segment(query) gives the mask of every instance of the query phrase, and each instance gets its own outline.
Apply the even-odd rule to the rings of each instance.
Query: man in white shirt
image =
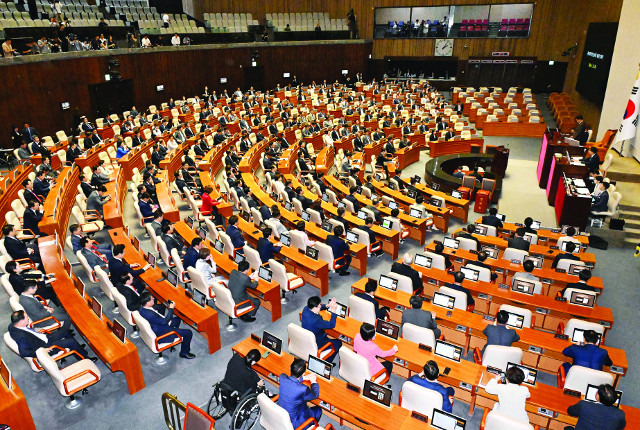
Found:
[[[177,33],[172,37],[171,42],[172,46],[180,46],[181,43],[179,35]]]
[[[170,24],[170,18],[168,14],[166,13],[164,13],[162,17],[163,23],[164,28],[168,28]]]
[[[146,36],[146,35],[142,38],[141,43],[142,48],[151,48],[152,45],[150,40],[148,36]]]

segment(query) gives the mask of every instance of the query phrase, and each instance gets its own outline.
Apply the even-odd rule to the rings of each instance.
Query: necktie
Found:
[[[100,253],[92,249],[90,251],[93,253],[105,263],[107,263],[107,259]]]

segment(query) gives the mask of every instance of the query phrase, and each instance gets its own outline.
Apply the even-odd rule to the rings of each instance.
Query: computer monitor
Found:
[[[443,245],[448,248],[455,249],[453,250],[457,250],[459,246],[459,241],[450,237],[445,237],[443,241]]]
[[[479,278],[479,270],[476,270],[471,268],[465,267],[461,267],[461,272],[465,275],[465,279],[466,279],[470,281],[477,282]]]
[[[137,251],[140,251],[140,241],[138,237],[136,236],[133,237],[133,241],[132,243],[134,247]]]
[[[436,340],[436,343],[434,352],[435,354],[445,358],[459,362],[463,354],[463,348],[453,344],[440,340]]]
[[[596,299],[595,292],[591,294],[585,292],[577,291],[573,291],[570,297],[569,303],[577,305],[587,307],[593,307],[595,303],[595,297]]]
[[[449,309],[453,309],[454,307],[455,301],[455,297],[450,296],[439,292],[434,292],[432,303],[435,305],[443,307]]]
[[[167,281],[176,288],[179,284],[178,279],[178,275],[174,269],[168,269],[167,274]]]
[[[410,216],[416,218],[422,218],[423,212],[420,210],[416,208],[410,208]]]
[[[126,327],[123,326],[118,320],[114,319],[113,321],[112,328],[112,332],[122,343],[126,343]]]
[[[427,268],[430,268],[432,263],[432,258],[421,254],[416,254],[414,258],[414,263],[419,266]]]
[[[289,235],[285,234],[281,234],[280,238],[280,242],[285,246],[289,247],[291,243],[291,239]]]
[[[386,387],[375,383],[369,380],[365,380],[363,389],[362,393],[364,397],[386,407],[390,407],[392,394],[392,390]]]
[[[507,217],[503,214],[496,214],[497,219],[498,218],[503,222],[505,222],[506,218]]]
[[[442,200],[434,198],[432,198],[429,200],[429,204],[437,208],[443,207],[442,206]]]
[[[376,332],[392,339],[397,340],[399,336],[400,330],[400,326],[396,324],[382,320],[383,319],[376,319]]]
[[[531,228],[534,230],[539,230],[541,226],[541,222],[540,221],[536,221],[534,220],[531,225]]]
[[[506,324],[507,326],[512,327],[517,329],[521,329],[523,327],[524,321],[524,316],[516,313],[508,312],[508,320]]]
[[[584,400],[592,402],[599,403],[599,400],[597,400],[596,396],[599,387],[595,385],[588,384]],[[613,406],[620,407],[621,400],[623,392],[621,391],[615,390],[617,398]]]
[[[488,246],[482,246],[480,250],[486,253],[488,258],[497,259],[498,255],[498,249],[494,247]]]
[[[310,218],[310,214],[307,211],[303,211],[301,216],[303,221],[308,222],[310,222],[311,216]]]
[[[193,293],[192,300],[202,307],[206,307],[207,299],[207,298],[203,293],[198,290],[194,288]]]
[[[407,197],[415,199],[415,198],[417,194],[415,190],[411,189],[407,190]]]
[[[346,204],[344,202],[340,201],[339,200],[337,207],[338,208],[345,208],[346,206]]]
[[[292,203],[288,201],[285,201],[284,204],[284,206],[287,211],[291,211],[293,207]]]
[[[216,240],[214,246],[215,250],[220,253],[222,254],[224,250],[224,244],[221,240],[217,239]]]
[[[203,241],[207,239],[207,235],[208,231],[207,227],[200,227],[198,231],[198,234],[199,236]]]
[[[385,275],[380,275],[379,282],[378,282],[381,287],[394,291],[398,290],[397,289],[398,280]]]
[[[12,375],[10,370],[3,359],[0,359],[0,377],[3,381],[8,390],[11,391],[13,388]]]
[[[361,210],[360,209],[357,213],[357,217],[362,220],[365,220],[367,217],[367,213]]]
[[[484,236],[486,236],[488,231],[488,230],[487,226],[476,223],[474,227],[474,233]]]
[[[186,224],[190,227],[188,228],[192,228],[196,220],[195,219],[193,216],[188,216],[186,220]]]
[[[359,237],[360,236],[356,233],[352,231],[347,231],[346,236],[346,240],[352,243],[358,243]]]
[[[532,239],[532,236],[529,234],[524,234],[522,237],[524,240],[530,243],[531,243]]]
[[[84,282],[80,279],[78,278],[74,278],[74,283],[76,288],[81,296],[84,297],[85,295],[85,291],[86,291]]]
[[[246,258],[243,254],[239,253],[236,253],[234,258],[234,262],[237,264],[238,264],[243,261],[247,259]]]
[[[570,264],[568,270],[567,274],[578,276],[581,271],[586,270],[588,271],[589,269],[586,265],[574,264]]]
[[[584,342],[584,333],[586,330],[578,328],[574,328],[571,339],[573,343],[580,344]],[[602,334],[596,332],[598,339],[596,343],[599,346],[601,342],[602,336]]]
[[[333,311],[329,308],[330,313],[335,313],[338,317],[343,319],[346,318],[347,312],[348,307],[342,303],[336,302],[337,307],[335,312]]]
[[[431,422],[431,426],[440,430],[465,430],[466,424],[466,420],[465,420],[454,415],[443,411],[439,409],[434,408],[432,417]]]
[[[262,338],[261,345],[277,355],[281,355],[282,351],[282,339],[281,339],[264,330]]]
[[[532,295],[534,294],[535,287],[534,283],[515,278],[513,281],[512,290],[516,292]]]
[[[388,205],[389,209],[397,209],[398,207],[398,203],[392,200],[390,200]]]
[[[326,380],[330,380],[331,376],[332,364],[328,362],[311,355],[309,355],[308,365],[308,369],[312,372]]]
[[[520,368],[523,372],[525,376],[523,383],[531,386],[535,386],[538,372],[537,369],[532,368],[519,364],[509,362],[506,368],[507,370],[513,367]]]
[[[94,297],[96,296],[92,296],[91,307],[91,308],[95,314],[100,318],[98,319],[102,319],[102,306],[99,301]]]
[[[305,255],[308,257],[312,258],[312,259],[317,261],[319,256],[319,250],[310,246],[307,246],[305,251]]]
[[[391,221],[387,219],[383,219],[381,226],[386,229],[391,230],[392,228],[392,223]]]
[[[541,269],[543,264],[543,260],[541,256],[526,255],[523,260],[523,262],[530,261],[532,261],[534,268]]]
[[[332,233],[333,231],[333,224],[328,221],[324,221],[321,226],[322,230],[327,231],[325,232]]]
[[[258,272],[258,277],[270,283],[272,280],[272,270],[264,266],[260,266]]]
[[[451,192],[451,196],[454,198],[458,199],[462,199],[463,197],[462,193],[461,192],[457,190],[454,190]]]
[[[150,266],[155,267],[156,258],[154,254],[150,252],[146,255],[146,257],[147,261]]]

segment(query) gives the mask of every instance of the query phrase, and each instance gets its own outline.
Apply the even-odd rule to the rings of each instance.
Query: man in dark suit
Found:
[[[588,285],[587,283],[591,277],[591,272],[587,267],[578,273],[579,282],[575,282],[567,283],[565,288],[561,289],[559,293],[560,296],[564,296],[565,291],[569,289],[576,289],[589,292],[598,292],[600,291],[596,288]]]
[[[55,305],[60,307],[61,305],[54,291],[49,283],[45,282],[46,279],[53,277],[52,275],[44,275],[39,272],[34,272],[25,270],[14,261],[12,260],[5,263],[5,270],[9,277],[9,282],[16,294],[20,295],[26,289],[28,282],[36,282],[37,286],[36,294],[46,300],[51,300]]]
[[[22,132],[23,139],[28,143],[32,142],[33,141],[33,137],[38,136],[38,133],[35,128],[31,127],[28,123],[24,123],[23,129]]]
[[[491,325],[487,325],[483,331],[483,334],[488,338],[485,346],[483,349],[483,353],[488,345],[511,346],[514,342],[518,342],[520,338],[516,330],[506,327],[506,324],[509,318],[509,313],[501,309],[497,314],[495,323]]]
[[[437,328],[436,317],[435,312],[428,312],[422,309],[423,301],[422,297],[417,294],[416,295],[412,295],[409,301],[411,308],[405,309],[402,314],[402,325],[409,323],[414,325],[432,330],[436,340],[441,336],[441,330]]]
[[[563,350],[563,355],[573,359],[573,363],[562,363],[566,374],[573,365],[585,367],[601,371],[604,366],[611,366],[613,363],[606,350],[597,345],[600,339],[599,334],[593,330],[584,330],[583,335],[584,341],[579,345],[571,345]]]
[[[313,296],[308,298],[307,305],[303,310],[301,316],[301,324],[303,328],[312,332],[315,336],[317,348],[319,349],[330,343],[334,352],[325,358],[326,361],[333,362],[342,344],[340,340],[336,339],[330,339],[326,334],[325,330],[335,328],[337,317],[337,306],[336,299],[332,298],[327,305],[322,304],[320,296]],[[331,316],[328,321],[318,314],[323,310],[331,310]]]
[[[604,212],[608,210],[608,204],[609,196],[608,189],[611,184],[604,182],[598,185],[600,192],[594,199],[591,206],[591,212]]]
[[[271,227],[264,227],[263,232],[263,237],[259,238],[256,248],[259,253],[262,264],[270,263],[268,261],[275,258],[275,254],[280,252],[282,245],[280,244],[274,245],[269,239],[272,233]]]
[[[485,262],[488,256],[486,252],[485,251],[481,251],[478,253],[478,257],[477,261],[469,261],[469,264],[483,268],[489,269],[490,273],[490,277],[493,282],[497,278],[497,274],[492,272],[491,271],[491,266],[487,265]]]
[[[381,307],[377,301],[374,296],[378,286],[376,279],[369,279],[365,285],[365,291],[356,293],[355,296],[370,302],[374,305],[375,314],[377,319],[384,319],[388,316],[389,308],[385,307]]]
[[[42,263],[38,252],[32,248],[27,246],[20,240],[16,236],[17,233],[15,227],[11,224],[4,224],[2,231],[4,238],[4,245],[11,258],[15,260],[24,259],[29,259],[39,266]]]
[[[333,235],[327,235],[325,243],[332,248],[333,256],[334,260],[338,260],[337,263],[339,265],[344,264],[344,266],[338,270],[339,276],[345,276],[349,275],[348,269],[352,260],[352,256],[347,254],[350,248],[349,246],[341,237],[344,232],[344,228],[339,225],[334,227],[333,231]],[[338,214],[340,217],[340,209],[344,214],[344,208],[338,208]],[[345,226],[347,225],[346,221],[342,220]],[[335,219],[339,221],[338,218]]]
[[[576,246],[575,242],[566,242],[565,248],[566,252],[560,253],[556,255],[553,262],[551,267],[555,269],[560,261],[564,259],[572,260],[576,261],[580,261],[580,257],[574,254]]]
[[[497,217],[497,208],[493,207],[492,206],[489,210],[489,215],[483,216],[482,219],[481,223],[486,225],[493,226],[497,228],[503,228],[503,224],[500,218]]]
[[[575,117],[576,123],[576,127],[572,131],[572,138],[579,141],[580,145],[584,145],[587,141],[588,137],[588,133],[586,129],[586,123],[585,123],[582,115],[578,115]]]
[[[33,183],[34,182],[29,179],[25,179],[22,183],[22,184],[24,188],[23,193],[25,200],[35,200],[42,204],[43,202],[44,204],[44,196],[39,196],[34,192],[33,187]]]
[[[83,237],[80,241],[81,251],[82,256],[87,260],[89,267],[93,268],[97,266],[109,273],[108,264],[108,258],[97,250],[93,248],[93,241],[87,237]]]
[[[174,224],[163,224],[161,227],[161,238],[164,242],[166,246],[169,255],[173,249],[177,250],[179,255],[184,254],[184,244],[181,238],[177,238],[174,233]]]
[[[55,346],[76,351],[83,359],[88,358],[95,362],[97,357],[89,357],[86,349],[77,342],[68,331],[67,337],[61,338],[54,338],[53,336],[37,332],[29,327],[30,321],[25,311],[21,310],[11,313],[11,323],[8,328],[9,333],[11,337],[17,344],[20,357],[36,357],[36,351],[40,348],[48,348]]]
[[[230,237],[233,247],[237,249],[236,253],[237,252],[243,254],[242,248],[245,244],[244,238],[238,227],[237,227],[239,219],[237,215],[233,215],[229,217],[228,224],[226,231],[227,235]]]
[[[62,308],[55,309],[42,302],[35,295],[38,288],[35,280],[31,279],[25,281],[25,288],[18,297],[18,302],[26,312],[30,320],[32,327],[38,330],[51,326],[54,322],[51,318],[53,317],[61,323],[61,327],[51,332],[52,339],[68,337],[68,332],[72,329],[69,317]]]
[[[141,196],[138,202],[141,214],[145,220],[145,222],[149,222],[153,216],[154,210],[151,204],[151,200],[150,195],[145,191]]]
[[[588,152],[585,156],[582,161],[585,164],[589,171],[597,171],[600,164],[600,160],[598,154],[598,148],[594,146],[590,147]]]
[[[24,210],[23,217],[23,228],[32,232],[37,236],[41,236],[38,224],[43,217],[44,212],[41,210],[39,201],[34,200],[28,200],[27,203],[28,207]]]
[[[139,311],[140,315],[149,322],[151,328],[156,336],[161,336],[174,331],[182,337],[181,348],[179,356],[186,359],[192,359],[196,357],[190,350],[190,345],[192,338],[192,331],[188,329],[183,329],[179,328],[180,324],[180,318],[173,315],[175,304],[170,302],[164,315],[154,308],[155,300],[151,293],[146,291],[141,294],[141,307]],[[175,335],[170,335],[163,338],[164,342],[171,342],[177,339]]]
[[[357,213],[361,208],[360,204],[359,203],[355,196],[355,194],[357,191],[357,187],[353,186],[351,186],[349,191],[349,195],[345,197],[347,198],[345,199],[352,203],[355,212]]]
[[[85,195],[85,198],[88,198],[91,193],[95,190],[95,187],[90,184],[88,179],[84,174],[80,174],[79,179],[80,177],[80,185],[84,195]]]
[[[120,294],[124,297],[126,301],[127,309],[132,312],[140,310],[141,306],[141,294],[138,292],[133,284],[134,280],[133,276],[130,274],[125,272],[120,275],[119,281],[114,282],[114,286]]]
[[[183,260],[183,265],[185,272],[188,267],[195,267],[196,262],[199,257],[199,252],[205,245],[201,238],[197,237],[191,241],[191,245],[186,251]]]
[[[467,306],[475,305],[475,300],[468,289],[462,286],[462,282],[465,280],[465,275],[460,271],[454,272],[454,283],[446,283],[445,286],[454,290],[459,291],[465,293],[467,300]]]
[[[515,237],[508,240],[508,248],[513,248],[521,250],[528,251],[530,246],[530,242],[529,242],[523,238],[525,233],[524,227],[519,227],[515,233]]]
[[[36,177],[33,183],[33,192],[38,195],[42,196],[46,199],[50,190],[50,183],[47,178],[46,180],[45,171],[41,169],[36,173]]]
[[[73,163],[77,157],[81,156],[82,155],[82,151],[78,146],[77,142],[75,141],[71,141],[68,148],[66,152],[66,162],[69,163]]]
[[[596,396],[597,402],[582,400],[566,409],[569,416],[579,417],[575,427],[565,427],[576,430],[589,430],[593,429],[604,430],[623,430],[626,426],[625,412],[620,408],[614,405],[617,399],[617,394],[612,386],[608,384],[599,385]]]
[[[265,204],[263,204],[259,209],[259,211],[263,221],[265,221],[271,218],[272,214],[270,208]]]
[[[280,394],[278,400],[278,405],[287,411],[291,422],[294,428],[305,427],[301,425],[311,418],[319,422],[322,415],[322,410],[320,406],[315,406],[309,407],[307,403],[318,398],[320,389],[314,373],[305,374],[306,368],[306,364],[304,360],[299,358],[295,358],[290,367],[290,376],[283,372],[279,377],[280,385]],[[304,381],[308,381],[307,385]]]
[[[238,269],[234,270],[230,273],[228,287],[236,304],[249,300],[253,305],[254,309],[240,316],[240,319],[246,322],[252,322],[256,320],[255,315],[258,311],[260,307],[260,300],[247,294],[247,288],[255,289],[258,285],[257,277],[258,271],[255,271],[251,278],[249,275],[250,266],[248,260],[243,260],[238,265]]]
[[[313,203],[313,201],[305,196],[302,187],[297,187],[296,192],[295,198],[297,198],[300,202],[302,204],[303,210],[306,210],[310,208]]]
[[[121,244],[118,244],[113,246],[113,257],[108,262],[108,266],[110,277],[113,281],[119,280],[122,273],[128,273],[135,277],[139,276],[152,266],[148,264],[136,271],[137,265],[130,265],[124,262],[125,246]],[[134,283],[136,290],[140,292],[144,289],[144,285],[137,279],[135,278]]]
[[[73,224],[69,226],[70,235],[72,247],[74,253],[80,250],[84,247],[81,243],[83,237],[81,228],[79,224]],[[94,240],[89,240],[91,243],[93,249],[97,251],[108,259],[112,257],[111,245],[106,243],[100,244]]]
[[[466,230],[462,233],[457,236],[459,237],[471,240],[475,242],[476,244],[476,250],[480,250],[480,243],[478,239],[474,236],[473,237],[473,233],[475,233],[475,226],[474,224],[471,224],[467,225]]]

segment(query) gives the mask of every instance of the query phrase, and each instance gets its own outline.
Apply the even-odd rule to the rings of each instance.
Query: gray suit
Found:
[[[37,298],[21,294],[19,297],[19,302],[32,322],[38,321],[44,319],[53,315],[59,321],[63,323],[63,327],[67,329],[70,328],[68,316],[61,311],[57,310],[52,314],[50,314],[41,302]],[[53,323],[50,319],[34,326],[35,329],[49,326]]]
[[[106,204],[107,198],[105,197],[100,197],[97,191],[93,190],[87,199],[86,205],[88,210],[94,210],[98,212],[103,217],[103,206],[105,202]]]
[[[109,273],[108,266],[108,262],[106,262],[101,259],[89,249],[83,248],[81,251],[81,253],[86,259],[88,263],[91,268],[98,266],[100,267],[108,273]]]
[[[22,148],[18,148],[17,154],[18,154],[19,159],[23,160],[26,159],[30,159],[31,155],[31,153],[26,149]]]
[[[434,333],[435,338],[438,339],[441,334],[441,330],[437,328],[437,323],[432,317],[431,313],[426,311],[422,309],[416,309],[411,308],[403,310],[402,320],[402,324],[409,323],[414,325],[431,329]]]
[[[487,342],[483,350],[483,354],[486,346],[490,345],[511,346],[515,342],[519,341],[521,339],[516,331],[507,327],[501,324],[494,325],[489,325],[483,330],[483,334],[487,337]]]
[[[234,270],[230,273],[228,285],[229,289],[236,304],[249,300],[253,303],[255,309],[245,315],[249,317],[255,316],[260,306],[260,301],[256,298],[250,296],[247,292],[247,288],[251,288],[255,289],[258,285],[258,281],[251,281],[249,276],[237,270]]]

